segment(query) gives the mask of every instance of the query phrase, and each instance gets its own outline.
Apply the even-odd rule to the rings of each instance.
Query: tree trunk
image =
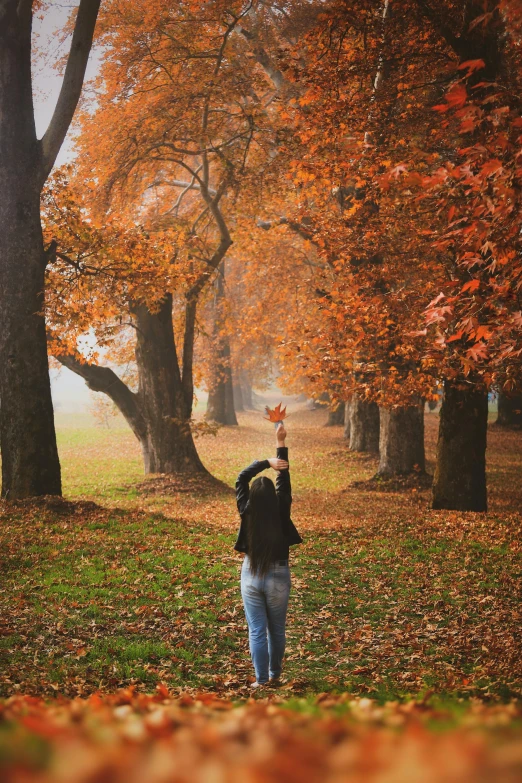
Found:
[[[499,392],[498,399],[498,412],[497,419],[495,423],[497,426],[509,429],[522,429],[522,395],[518,394],[513,396],[506,396],[503,392]]]
[[[444,385],[444,396],[441,409],[433,492],[432,508],[465,511],[487,511],[486,464],[486,453],[488,406],[487,393],[471,384],[446,381]]]
[[[420,401],[417,405],[392,409],[380,408],[380,432],[379,447],[380,459],[377,475],[384,476],[404,475],[414,472],[425,473],[424,422],[424,403]]]
[[[136,359],[138,368],[139,386],[138,392],[139,404],[145,420],[147,432],[142,444],[146,473],[178,473],[193,472],[206,473],[195,447],[190,427],[190,418],[187,414],[174,337],[172,317],[172,294],[167,294],[162,302],[160,310],[152,315],[145,305],[134,306],[133,311],[136,321]]]
[[[0,286],[0,442],[2,457],[2,496],[11,499],[42,495],[61,494],[61,479],[55,432],[48,364],[45,322],[43,314],[43,302],[45,258],[40,222],[38,189],[31,191],[30,184],[14,180],[24,180],[24,174],[19,171],[16,176],[6,177],[4,168],[0,172],[3,194],[0,200],[0,255],[1,263]],[[14,196],[13,200],[5,198],[6,192]]]
[[[350,440],[351,420],[351,399],[345,402],[344,411],[344,438],[348,441]]]
[[[351,401],[350,422],[350,439],[349,448],[351,451],[364,452],[379,452],[379,409],[377,404],[373,402],[367,402],[361,399],[358,395],[354,394]]]
[[[81,0],[76,18],[71,46],[62,86],[50,124],[41,140],[37,140],[34,116],[31,71],[31,34],[34,3],[14,0],[3,0],[0,4],[0,379],[0,447],[2,455],[2,495],[10,499],[50,494],[61,494],[61,474],[56,442],[48,366],[46,331],[43,312],[46,257],[44,250],[40,218],[40,194],[46,179],[53,166],[75,110],[79,98],[99,7],[99,0]]]
[[[328,418],[325,426],[344,426],[345,406],[343,402],[333,407],[330,407],[328,414]]]
[[[225,294],[224,281],[224,263],[221,271],[217,276],[215,284],[213,344],[213,359],[212,376],[209,381],[209,393],[207,405],[206,418],[219,424],[226,425],[238,425],[234,407],[233,382],[232,378],[230,345],[228,336],[224,331],[224,324],[225,316],[223,311]]]
[[[232,376],[231,369],[227,362],[230,356],[230,351],[228,339],[224,339],[224,344],[220,349],[218,353],[215,380],[209,392],[207,405],[206,418],[217,423],[228,426],[237,426],[238,422],[235,412]]]
[[[253,397],[253,392],[251,382],[249,377],[246,372],[242,371],[239,377],[239,381],[241,388],[243,404],[245,409],[250,410],[254,410]]]
[[[40,166],[32,108],[30,62],[30,27],[21,30],[16,3],[12,2],[2,12],[0,27],[0,179],[1,185],[0,208],[0,441],[2,457],[2,496],[11,499],[50,494],[61,494],[61,481],[48,367],[46,334],[43,307],[44,276],[46,263],[40,219],[40,182],[37,176]]]

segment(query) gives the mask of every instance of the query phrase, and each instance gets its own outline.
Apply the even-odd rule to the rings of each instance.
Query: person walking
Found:
[[[241,571],[241,591],[249,632],[249,646],[256,677],[252,687],[256,688],[268,683],[277,684],[281,674],[286,640],[285,633],[287,610],[291,584],[289,561],[289,547],[303,542],[290,517],[290,511],[292,502],[288,452],[285,442],[287,433],[283,424],[279,423],[276,430],[276,458],[257,460],[239,473],[236,484],[237,507],[241,518],[240,529],[234,549],[245,554]],[[271,479],[265,476],[253,478],[268,468],[274,469],[277,474],[275,487]]]

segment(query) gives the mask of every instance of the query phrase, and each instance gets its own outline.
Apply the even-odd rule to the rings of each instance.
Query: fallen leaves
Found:
[[[426,701],[403,703],[392,702],[381,705],[367,698],[355,699],[348,694],[319,694],[314,702],[295,711],[271,697],[237,707],[211,693],[183,694],[173,699],[164,685],[159,685],[154,695],[137,694],[131,687],[112,695],[94,694],[87,699],[57,700],[47,703],[33,697],[15,696],[0,704],[0,769],[5,783],[55,783],[59,781],[78,783],[102,779],[108,783],[163,783],[174,780],[178,783],[206,783],[210,780],[270,783],[331,783],[394,780],[426,780],[443,783],[480,780],[515,780],[522,764],[522,748],[519,733],[508,727],[522,718],[522,711],[514,704],[488,707],[476,702],[466,709],[458,720],[444,708],[430,707]],[[440,726],[435,733],[430,726]]]

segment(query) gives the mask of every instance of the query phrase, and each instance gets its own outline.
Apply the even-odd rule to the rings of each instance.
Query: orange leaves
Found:
[[[463,293],[467,291],[471,293],[472,293],[478,290],[480,286],[480,280],[476,279],[474,279],[467,282],[463,285],[461,290]]]
[[[446,103],[434,106],[433,109],[439,112],[444,113],[451,109],[458,109],[463,107],[467,99],[467,92],[465,86],[461,83],[456,83],[451,86],[445,96]]]
[[[271,422],[277,423],[283,421],[287,416],[286,411],[286,407],[282,409],[281,407],[282,403],[280,403],[272,410],[266,405],[265,410],[268,415],[265,419]]]
[[[212,779],[253,781],[331,783],[341,780],[361,780],[372,783],[385,779],[401,780],[406,768],[412,780],[480,780],[485,768],[491,780],[516,780],[518,771],[519,741],[515,727],[520,720],[520,708],[515,704],[484,704],[477,699],[461,711],[461,716],[430,704],[430,690],[421,698],[385,702],[346,693],[322,692],[299,711],[290,709],[270,692],[237,707],[230,701],[204,691],[163,698],[145,694],[101,695],[96,699],[63,699],[46,702],[18,694],[1,706],[4,717],[2,771],[6,780],[28,783],[64,779],[73,783],[88,780],[102,780],[120,783],[127,780],[192,782]],[[473,687],[472,676],[456,676],[448,664],[448,678],[459,689]],[[351,675],[372,677],[374,670],[371,660],[367,665],[355,664]],[[362,628],[361,649],[371,647],[371,625]],[[409,682],[420,655],[414,654],[402,680]],[[408,646],[408,629],[398,634],[399,648]],[[323,645],[340,644],[327,633],[322,639]],[[438,626],[425,624],[430,631]]]
[[[458,70],[467,70],[466,77],[468,77],[477,70],[481,70],[485,67],[485,63],[483,59],[466,60],[458,65]]]
[[[474,345],[467,350],[467,355],[475,362],[487,359],[489,354],[488,355],[488,350],[486,345],[483,341],[479,341]]]

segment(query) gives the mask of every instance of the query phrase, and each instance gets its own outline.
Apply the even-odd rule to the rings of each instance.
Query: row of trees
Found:
[[[116,403],[142,445],[146,472],[204,471],[192,438],[191,419],[195,384],[208,383],[210,416],[234,424],[234,377],[236,405],[269,375],[275,352],[285,387],[347,404],[351,449],[379,449],[381,474],[424,469],[423,406],[439,384],[445,385],[433,499],[435,508],[486,508],[485,460],[488,388],[500,388],[517,412],[522,341],[519,179],[520,71],[517,1],[434,3],[422,0],[309,3],[298,0],[283,2],[132,3],[104,1],[95,30],[103,55],[93,99],[78,116],[78,155],[73,166],[56,173],[45,187],[40,214],[37,203],[78,101],[99,4],[81,1],[56,116],[43,140],[36,140],[30,104],[14,105],[15,88],[30,96],[31,3],[6,3],[10,49],[23,67],[16,86],[6,73],[0,89],[4,103],[0,164],[16,183],[10,212],[3,201],[1,218],[11,232],[2,253],[6,268],[0,302],[3,494],[12,497],[61,492],[49,387],[44,312],[51,355]],[[31,178],[15,176],[22,149]]]
[[[295,71],[308,88],[295,112],[294,181],[298,189],[298,217],[326,266],[316,279],[320,313],[311,312],[305,341],[300,329],[288,336],[287,351],[291,374],[298,354],[305,376],[314,378],[319,389],[334,388],[341,399],[352,398],[352,424],[357,438],[375,439],[375,413],[360,414],[374,401],[381,406],[380,448],[382,473],[390,472],[394,465],[423,467],[421,400],[431,397],[438,382],[444,385],[433,499],[434,508],[486,509],[485,463],[488,390],[492,385],[511,395],[520,387],[522,262],[520,252],[520,55],[515,3],[434,3],[415,1],[396,3],[337,3],[306,38],[306,53],[293,61]]]

